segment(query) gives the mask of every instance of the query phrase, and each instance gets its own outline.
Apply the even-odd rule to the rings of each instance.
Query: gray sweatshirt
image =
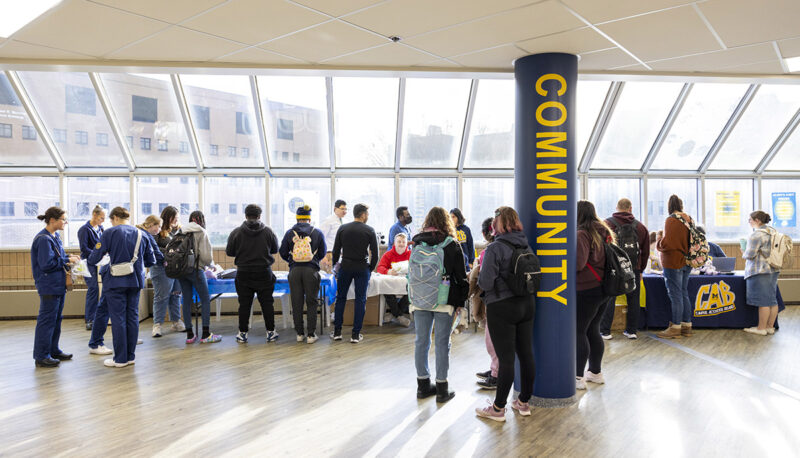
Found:
[[[478,285],[485,293],[484,300],[487,306],[495,302],[514,296],[503,278],[507,278],[509,274],[511,258],[513,251],[509,246],[496,240],[503,239],[517,245],[528,245],[527,238],[523,232],[515,231],[510,233],[498,234],[495,241],[487,246],[481,266],[481,270],[478,279]]]
[[[214,265],[212,247],[208,235],[203,227],[193,222],[191,222],[181,228],[181,231],[185,233],[193,233],[195,247],[198,257],[199,267],[202,268]]]

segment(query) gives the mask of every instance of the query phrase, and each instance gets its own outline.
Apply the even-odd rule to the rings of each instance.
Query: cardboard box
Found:
[[[372,325],[376,326],[379,325],[379,306],[380,296],[374,296],[372,297],[368,297],[366,303],[366,308],[363,325]],[[346,301],[345,310],[343,316],[343,324],[346,326],[352,326],[354,313],[354,301],[351,300]]]

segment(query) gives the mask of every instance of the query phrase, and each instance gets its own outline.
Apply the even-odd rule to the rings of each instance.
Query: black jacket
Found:
[[[276,236],[271,229],[258,220],[253,221],[246,221],[239,227],[233,230],[229,236],[226,248],[226,254],[231,257],[235,257],[235,261],[238,271],[245,272],[256,272],[269,270],[274,261],[273,254],[278,252],[278,244]]]
[[[319,261],[326,256],[326,243],[323,235],[321,231],[315,228],[308,223],[297,223],[285,233],[279,249],[280,256],[289,264],[290,269],[301,266],[311,267],[318,271],[320,268]],[[307,236],[311,237],[311,250],[315,253],[311,262],[295,262],[292,258],[291,253],[294,248],[294,244],[293,240],[295,231],[300,238]]]
[[[353,221],[353,222],[342,225],[337,232],[332,253],[332,260],[335,265],[341,259],[341,268],[347,270],[354,271],[368,269],[370,272],[375,270],[379,260],[378,244],[376,234],[372,227],[359,221]],[[369,262],[366,260],[369,256]]]
[[[453,242],[444,247],[444,258],[443,262],[446,275],[450,276],[450,287],[448,299],[448,304],[457,307],[463,307],[468,296],[469,288],[463,253],[458,241],[454,239]],[[437,231],[427,231],[419,233],[413,237],[414,247],[419,246],[422,242],[432,246],[445,241],[446,235]]]

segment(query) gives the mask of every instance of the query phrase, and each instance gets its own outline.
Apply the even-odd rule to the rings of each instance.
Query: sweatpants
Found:
[[[288,277],[292,307],[292,311],[295,330],[298,335],[316,335],[318,295],[320,287],[320,276],[318,270],[312,267],[306,266],[296,266],[291,268]],[[304,332],[303,309],[304,303],[307,308],[307,334]]]
[[[265,323],[266,331],[275,331],[274,316],[274,301],[273,294],[276,279],[271,270],[268,268],[262,271],[254,272],[238,271],[235,281],[235,285],[239,303],[238,315],[239,319],[239,332],[248,332],[249,322],[254,296],[257,296]]]

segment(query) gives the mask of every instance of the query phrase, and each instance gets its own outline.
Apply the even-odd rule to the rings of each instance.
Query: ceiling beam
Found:
[[[686,83],[683,87],[674,104],[652,146],[641,168],[643,173],[647,173],[651,167],[653,163],[664,143],[687,99],[693,87],[693,83]]]
[[[731,116],[707,154],[700,166],[698,171],[702,174],[707,172],[712,162],[713,162],[720,150],[753,99],[757,91],[760,86],[753,84],[747,90],[737,106],[734,110]]]
[[[471,86],[466,113],[464,126],[457,164],[457,171],[461,173],[464,169],[464,164],[473,117],[476,98],[479,82],[479,80],[474,79]]]
[[[620,94],[624,86],[624,82],[613,81],[610,86],[603,104],[599,113],[594,127],[586,146],[585,151],[578,167],[578,173],[587,173],[592,163],[597,152],[597,149],[604,134],[617,102]]]
[[[268,144],[266,138],[266,127],[264,120],[262,109],[262,105],[260,97],[260,93],[256,76],[250,75],[249,77],[254,105],[254,109],[256,121],[258,128],[258,133],[261,150],[261,154],[264,166],[264,169],[267,174],[270,174],[270,164]]]
[[[406,79],[401,77],[399,80],[396,130],[395,159],[394,172],[399,173],[400,171],[402,145],[403,137],[404,107],[405,101]]]
[[[759,174],[763,173],[770,163],[781,149],[800,123],[800,110],[798,110],[779,136],[755,169],[755,173]]]
[[[172,74],[171,77],[175,94],[181,113],[189,142],[191,151],[195,161],[197,171],[203,171],[205,167],[203,161],[200,151],[196,133],[194,129],[184,91],[178,74]]]
[[[136,164],[131,151],[131,147],[127,142],[114,112],[102,82],[98,73],[89,73],[89,77],[96,92],[101,105],[111,129],[130,172],[136,171]]]

